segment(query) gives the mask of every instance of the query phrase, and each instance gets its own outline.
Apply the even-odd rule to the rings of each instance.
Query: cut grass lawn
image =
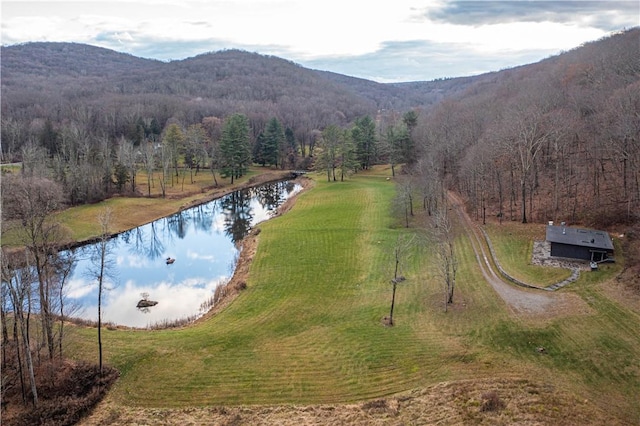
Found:
[[[545,226],[540,224],[523,224],[512,222],[503,222],[502,224],[488,223],[485,228],[501,265],[508,274],[521,281],[539,287],[546,287],[569,278],[571,274],[570,270],[566,269],[535,265],[531,264],[533,241],[545,241]]]
[[[591,283],[577,291],[588,300],[595,313],[542,322],[511,317],[502,301],[482,278],[467,237],[457,239],[460,267],[454,306],[445,314],[442,308],[442,292],[428,246],[418,247],[402,269],[407,281],[398,286],[394,327],[385,327],[381,320],[389,312],[393,271],[393,249],[399,235],[414,231],[395,227],[389,212],[395,185],[378,174],[358,175],[345,182],[326,183],[320,175],[314,189],[300,195],[293,210],[261,225],[260,244],[251,267],[247,289],[225,309],[205,321],[183,329],[152,331],[104,330],[105,360],[123,373],[110,396],[119,404],[148,407],[175,407],[250,404],[318,404],[355,401],[381,397],[450,380],[490,377],[523,377],[550,382],[594,400],[601,407],[614,407],[613,416],[636,420],[640,414],[635,392],[640,386],[637,360],[640,356],[639,315],[616,304],[599,292],[599,283]],[[75,327],[69,341],[69,354],[77,358],[97,359],[96,329]],[[538,345],[548,349],[543,355],[536,351]]]

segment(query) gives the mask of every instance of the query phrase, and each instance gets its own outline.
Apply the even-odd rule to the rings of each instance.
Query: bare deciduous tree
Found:
[[[101,334],[102,318],[102,298],[103,292],[106,288],[107,282],[114,279],[114,261],[111,257],[111,248],[109,245],[110,236],[109,229],[111,225],[111,210],[107,208],[100,212],[97,219],[100,226],[100,235],[98,243],[91,259],[92,265],[88,272],[91,279],[95,279],[98,285],[98,340],[99,364],[100,374],[102,374],[103,368],[102,333]]]
[[[514,107],[505,119],[503,128],[505,132],[504,138],[505,148],[510,152],[515,153],[517,160],[516,162],[520,176],[521,214],[521,220],[523,224],[528,222],[526,213],[527,187],[531,186],[530,180],[536,159],[548,137],[547,131],[544,127],[542,113],[535,104],[529,104],[530,108],[524,108]]]
[[[397,183],[396,196],[394,200],[394,210],[396,210],[397,214],[404,218],[405,226],[408,229],[410,224],[410,218],[414,216],[413,205],[413,201],[415,189],[415,182],[413,176],[409,175],[405,175],[396,177]]]
[[[62,189],[59,184],[45,178],[8,176],[2,179],[3,198],[3,218],[14,219],[20,222],[20,233],[23,243],[31,255],[35,266],[39,284],[38,288],[42,330],[49,356],[52,360],[54,355],[54,339],[52,301],[52,279],[55,269],[52,261],[57,254],[57,246],[64,238],[64,233],[60,224],[52,219],[52,213],[61,207],[63,198]]]
[[[435,213],[432,223],[432,234],[436,249],[439,275],[443,281],[444,295],[444,309],[447,313],[448,305],[453,303],[453,299],[456,282],[458,263],[455,251],[455,234],[452,222],[449,217],[447,204],[444,202],[442,208]]]
[[[3,292],[8,293],[13,310],[16,362],[22,388],[23,398],[26,402],[26,393],[23,377],[23,367],[27,370],[33,406],[38,406],[38,393],[35,380],[33,356],[31,350],[31,341],[29,333],[29,324],[31,312],[30,295],[33,286],[38,278],[33,274],[34,270],[29,264],[29,253],[25,251],[25,267],[13,269],[10,266],[3,250],[1,259]],[[3,383],[3,387],[8,384]]]
[[[392,297],[389,317],[387,320],[387,325],[392,326],[394,325],[393,317],[395,304],[396,289],[398,284],[405,281],[406,277],[401,274],[403,263],[406,262],[409,255],[409,251],[413,243],[413,237],[400,236],[397,240],[393,252],[393,278],[391,278],[390,282],[392,286]]]
[[[154,185],[154,174],[156,158],[156,149],[155,144],[151,141],[145,141],[141,147],[141,155],[144,166],[147,176],[147,182],[148,196],[151,197],[151,189]]]

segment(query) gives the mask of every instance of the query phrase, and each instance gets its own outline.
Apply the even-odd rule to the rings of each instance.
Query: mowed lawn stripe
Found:
[[[385,327],[380,320],[389,313],[394,248],[399,236],[416,232],[400,227],[390,214],[395,185],[382,177],[356,175],[347,182],[329,183],[318,180],[314,188],[300,195],[293,210],[260,226],[259,247],[253,261],[247,288],[228,307],[205,321],[182,329],[155,331],[103,330],[105,360],[123,373],[111,394],[116,403],[150,407],[177,407],[238,404],[316,404],[365,400],[451,380],[490,377],[526,377],[558,384],[598,404],[635,419],[640,412],[634,392],[640,386],[638,313],[611,299],[595,276],[614,278],[619,266],[603,268],[598,275],[588,274],[561,292],[574,292],[590,305],[588,311],[570,312],[557,318],[515,318],[480,273],[469,238],[463,233],[456,239],[459,267],[454,304],[444,314],[442,281],[437,272],[433,243],[416,244],[400,271],[408,279],[397,288],[393,327]],[[74,327],[68,343],[76,357],[96,361],[96,329]],[[502,245],[502,238],[495,238],[495,245]]]
[[[301,195],[291,211],[262,225],[259,247],[253,261],[247,288],[230,306],[204,323],[183,329],[145,332],[111,331],[105,334],[106,359],[123,373],[112,395],[122,403],[147,406],[172,406],[245,403],[303,403],[351,401],[393,393],[444,377],[438,357],[448,350],[446,341],[438,330],[426,324],[422,330],[411,317],[423,309],[424,303],[418,299],[426,295],[417,280],[410,280],[398,294],[398,314],[404,316],[394,328],[383,327],[381,320],[388,312],[391,292],[389,284],[393,247],[399,233],[407,231],[391,229],[390,205],[394,192],[393,184],[378,177],[358,177],[342,183],[317,183],[314,189]],[[80,330],[81,334],[91,335],[91,330]]]

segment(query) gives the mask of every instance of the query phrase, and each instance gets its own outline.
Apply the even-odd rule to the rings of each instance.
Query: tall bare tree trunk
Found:
[[[98,338],[99,360],[99,367],[100,375],[103,375],[103,353],[101,327],[102,323],[102,296],[107,270],[109,266],[109,262],[107,258],[109,254],[108,242],[109,240],[109,228],[111,224],[111,210],[106,209],[98,215],[98,219],[101,229],[101,233],[98,247],[99,253],[96,268],[96,277],[98,281]]]

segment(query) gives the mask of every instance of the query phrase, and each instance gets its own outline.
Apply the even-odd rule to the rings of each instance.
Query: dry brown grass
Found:
[[[299,406],[295,405],[215,407],[193,407],[178,409],[145,409],[115,405],[108,400],[103,402],[95,413],[80,424],[86,426],[144,424],[183,425],[307,425],[341,424],[356,425],[398,425],[421,424],[458,425],[593,425],[597,424],[620,425],[625,424],[608,416],[606,412],[589,401],[570,394],[555,384],[516,378],[445,382],[426,388],[361,403]],[[495,409],[485,410],[487,400],[499,402]],[[487,395],[496,397],[487,399]]]

